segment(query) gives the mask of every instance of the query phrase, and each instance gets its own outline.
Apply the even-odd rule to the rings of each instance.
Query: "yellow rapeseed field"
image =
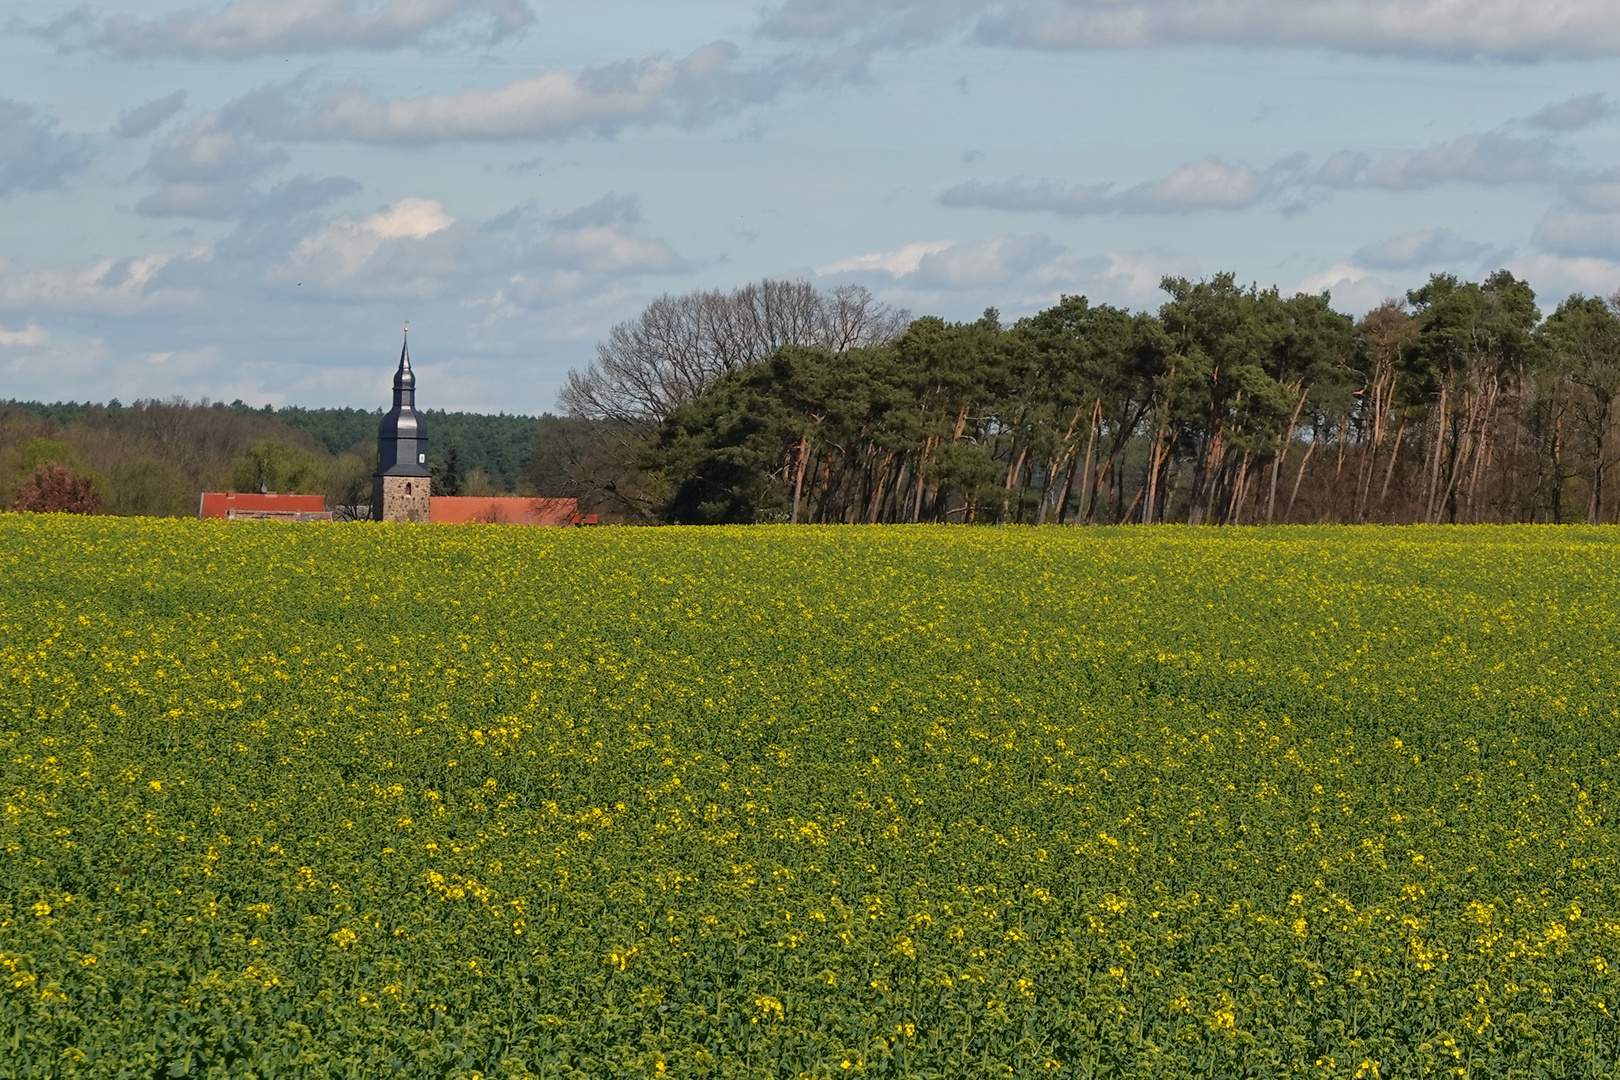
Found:
[[[0,842],[0,1076],[892,1077],[1608,1077],[1620,1069],[1620,888],[1615,817],[1620,746],[1620,531],[1609,529],[978,529],[934,527],[597,530],[170,522],[0,515]]]

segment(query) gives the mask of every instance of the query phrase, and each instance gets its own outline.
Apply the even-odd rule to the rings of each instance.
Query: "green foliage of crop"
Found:
[[[1616,1073],[1620,902],[1614,827],[1620,703],[1620,530],[984,530],[933,528],[574,530],[174,522],[0,517],[0,1076],[1598,1077]]]

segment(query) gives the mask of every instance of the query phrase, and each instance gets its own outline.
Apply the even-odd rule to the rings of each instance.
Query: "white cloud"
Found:
[[[1573,204],[1583,209],[1597,211],[1607,211],[1620,210],[1620,168],[1612,168],[1573,179],[1565,188],[1565,195]]]
[[[1620,10],[1609,0],[787,0],[766,13],[762,28],[778,37],[900,45],[937,39],[970,27],[980,40],[1019,47],[1066,50],[1146,47],[1194,43],[1316,48],[1355,53],[1424,55],[1459,58],[1482,56],[1521,59],[1620,55]]]
[[[980,15],[988,5],[987,0],[788,0],[766,14],[762,27],[768,35],[790,39],[836,39],[854,35],[861,35],[896,44],[933,39]]]
[[[1259,179],[1252,169],[1245,165],[1230,166],[1214,157],[1206,157],[1200,161],[1177,169],[1164,179],[1139,186],[1122,194],[1119,199],[1121,207],[1151,213],[1176,213],[1208,208],[1237,209],[1252,205],[1262,195]]]
[[[162,139],[153,147],[145,172],[163,183],[161,188],[137,201],[136,211],[149,216],[185,216],[217,220],[241,216],[260,198],[252,190],[252,182],[264,171],[289,160],[287,153],[279,149],[261,146],[237,132],[222,126],[217,112],[200,115],[188,125]]]
[[[550,245],[552,252],[560,261],[580,269],[607,273],[652,272],[672,269],[679,261],[672,250],[661,242],[631,237],[615,228],[604,226],[589,226],[553,235]]]
[[[1390,297],[1404,297],[1405,290],[1378,277],[1370,271],[1350,263],[1338,263],[1321,272],[1307,276],[1296,285],[1294,291],[1313,295],[1326,291],[1330,293],[1333,307],[1337,310],[1358,316],[1372,309]]]
[[[125,57],[241,57],[350,50],[393,50],[417,44],[434,32],[481,27],[484,40],[498,40],[530,24],[534,15],[522,0],[387,0],[379,5],[356,0],[237,0],[216,11],[195,8],[152,21],[125,15],[99,21],[83,10],[34,32],[69,46],[99,45]]]
[[[982,39],[1028,47],[1055,49],[1093,49],[1197,43],[1319,48],[1348,52],[1458,57],[1487,56],[1520,59],[1605,56],[1620,54],[1620,8],[1605,0],[1242,0],[1017,0],[994,8],[978,25]]]
[[[199,117],[184,129],[165,138],[154,147],[147,168],[154,175],[166,181],[214,182],[250,179],[272,165],[286,161],[287,155],[283,151],[250,145],[238,133],[222,129],[217,114],[209,113]]]
[[[47,342],[49,336],[45,330],[36,324],[31,323],[21,330],[9,330],[0,324],[0,346],[19,347],[30,347],[42,345]]]
[[[1303,153],[1279,161],[1258,177],[1267,194],[1323,188],[1381,188],[1387,191],[1416,191],[1450,183],[1471,183],[1483,186],[1522,185],[1526,183],[1554,183],[1565,177],[1565,169],[1558,162],[1558,147],[1548,138],[1520,138],[1498,131],[1477,131],[1376,159],[1363,151],[1339,151],[1313,169]]]
[[[185,90],[177,90],[170,94],[119,113],[118,121],[111,133],[120,138],[137,138],[147,135],[171,118],[183,107],[186,97]]]
[[[1369,155],[1353,151],[1342,151],[1328,157],[1317,171],[1313,179],[1317,183],[1331,187],[1350,187],[1356,184],[1370,161]]]
[[[1110,252],[1107,256],[1108,265],[1104,276],[1121,282],[1131,299],[1139,301],[1157,295],[1163,277],[1195,277],[1199,271],[1199,261],[1192,256],[1157,253]]]
[[[1060,275],[1060,259],[1063,249],[1044,235],[1003,236],[963,242],[947,241],[915,242],[890,251],[844,258],[816,269],[818,276],[880,277],[915,290],[946,292],[983,291],[995,286],[1052,279]]]
[[[1374,188],[1396,191],[1415,191],[1449,183],[1469,183],[1485,186],[1559,182],[1566,174],[1557,159],[1557,146],[1546,137],[1524,139],[1496,131],[1469,133],[1451,140],[1390,154],[1376,160],[1364,152],[1349,150],[1333,154],[1312,172],[1300,160],[1297,164],[1279,163],[1278,184],[1296,183],[1307,188]]]
[[[1256,204],[1266,192],[1260,175],[1247,165],[1230,165],[1212,156],[1178,168],[1166,176],[1112,195],[1109,185],[1064,185],[1050,181],[1011,180],[966,182],[946,190],[939,199],[942,205],[959,208],[982,208],[1029,212],[1050,212],[1068,216],[1112,214],[1175,214],[1208,209],[1238,210]]]
[[[157,191],[143,197],[136,204],[136,212],[153,217],[181,216],[215,220],[227,219],[239,213],[245,202],[245,185],[221,185],[178,182],[166,184]]]
[[[1111,185],[1067,185],[1047,180],[970,181],[945,190],[938,200],[947,207],[1049,212],[1071,216],[1113,214],[1164,215],[1209,210],[1241,211],[1270,201],[1286,211],[1307,203],[1323,189],[1360,187],[1409,192],[1451,182],[1496,185],[1556,182],[1565,175],[1555,162],[1555,147],[1545,139],[1524,140],[1497,132],[1472,133],[1444,143],[1392,154],[1376,161],[1364,153],[1349,150],[1334,154],[1314,169],[1304,154],[1289,155],[1261,172],[1244,163],[1230,164],[1213,155],[1183,166],[1164,177],[1114,192]],[[1594,193],[1615,180],[1605,174],[1590,179]]]
[[[731,42],[715,41],[676,61],[660,55],[601,64],[576,73],[552,70],[490,90],[470,90],[418,98],[378,98],[355,86],[304,103],[297,100],[298,86],[250,94],[225,110],[233,123],[268,136],[293,139],[338,140],[386,144],[524,138],[560,138],[586,131],[613,131],[627,126],[666,123],[695,124],[776,95],[786,86],[807,77],[804,69],[788,63],[764,70],[738,71],[733,67],[739,51]]]
[[[359,222],[359,228],[386,239],[423,239],[449,227],[454,221],[437,201],[423,198],[406,198]]]
[[[1609,104],[1602,93],[1593,93],[1546,106],[1531,117],[1528,122],[1534,126],[1560,132],[1578,130],[1603,120],[1614,114],[1614,107]]]
[[[207,345],[197,349],[163,350],[148,353],[145,358],[149,365],[164,368],[165,377],[172,378],[185,375],[193,375],[217,366],[220,359],[220,351],[217,345]]]
[[[1546,181],[1556,177],[1551,145],[1541,140],[1524,140],[1492,132],[1467,135],[1419,150],[1393,154],[1369,166],[1355,181],[1358,185],[1405,191],[1429,187],[1440,183],[1462,181],[1489,185]]]
[[[0,258],[0,307],[15,309],[37,309],[114,314],[128,314],[152,307],[194,303],[199,297],[187,291],[158,287],[158,273],[176,260],[166,255],[156,254],[140,257],[99,260],[84,268],[67,270],[26,269]],[[199,251],[182,256],[182,260],[204,260],[207,253]]]
[[[0,99],[0,197],[21,191],[46,190],[60,186],[66,178],[84,167],[89,159],[88,147],[84,139],[55,134],[55,122],[39,114],[35,109],[14,101]]]
[[[505,313],[548,306],[558,300],[607,287],[612,281],[653,273],[674,273],[686,269],[686,263],[662,241],[635,235],[628,226],[640,216],[634,196],[613,195],[549,221],[523,206],[480,225],[454,219],[437,200],[407,198],[365,218],[334,221],[296,241],[264,277],[267,283],[340,296],[371,297],[460,297],[467,306]],[[576,224],[612,218],[618,224]]]
[[[14,395],[55,399],[84,396],[85,385],[125,400],[176,393],[251,400],[370,403],[391,369],[386,340],[405,316],[422,335],[418,364],[427,383],[436,356],[455,358],[433,382],[433,402],[535,413],[551,404],[558,373],[545,365],[560,355],[582,363],[602,328],[629,316],[646,300],[640,278],[684,273],[690,266],[669,245],[642,231],[636,196],[612,192],[585,206],[523,206],[487,221],[466,220],[449,201],[414,196],[360,213],[318,213],[325,182],[311,181],[269,190],[261,207],[207,249],[54,267],[0,260],[0,375]],[[117,318],[72,320],[59,330],[48,311]],[[94,344],[68,330],[89,323],[97,329]],[[205,317],[176,317],[174,307],[192,305]]]
[[[1545,250],[1560,256],[1591,256],[1608,257],[1620,255],[1620,212],[1595,212],[1565,205],[1550,210],[1539,222],[1534,233],[1534,240]]]
[[[1610,258],[1587,256],[1567,257],[1555,254],[1539,253],[1519,256],[1507,261],[1506,268],[1535,286],[1543,310],[1550,310],[1553,302],[1572,293],[1603,296],[1611,295],[1620,285],[1620,263]]]
[[[128,392],[124,386],[117,385],[111,377],[118,373],[109,364],[110,354],[103,339],[89,338],[20,352],[8,357],[0,357],[0,371],[5,375],[8,395],[25,400],[61,400],[65,396],[71,398],[73,390],[86,386],[98,387],[98,398]],[[63,386],[71,388],[64,394]]]
[[[634,195],[613,191],[590,203],[553,219],[552,224],[559,229],[577,229],[591,226],[604,227],[632,226],[641,220],[639,201]]]
[[[422,241],[450,228],[455,221],[436,200],[413,197],[403,199],[380,211],[363,219],[336,222],[298,242],[282,265],[272,269],[268,277],[274,281],[293,281],[334,291],[346,291],[368,269],[374,267],[387,248],[404,241]]]
[[[1299,175],[1302,184],[1332,188],[1378,188],[1397,191],[1419,190],[1447,183],[1463,182],[1489,186],[1556,181],[1563,175],[1556,161],[1556,147],[1546,138],[1524,139],[1497,132],[1477,132],[1421,148],[1393,153],[1375,161],[1370,155],[1359,151],[1343,151],[1329,157],[1312,173]]]
[[[939,251],[925,254],[911,273],[903,276],[914,286],[953,291],[982,289],[1013,282],[1050,269],[1063,249],[1042,234],[1023,236],[1005,236],[954,244]]]
[[[867,283],[889,302],[948,317],[974,317],[989,304],[1015,318],[1048,307],[1064,295],[1086,295],[1097,301],[1140,307],[1153,305],[1163,299],[1159,286],[1164,276],[1197,276],[1201,269],[1197,257],[1184,253],[1113,251],[1105,255],[1076,257],[1044,235],[1000,236],[960,242],[940,241],[912,243],[889,251],[843,259],[817,269],[818,276],[838,276]]]
[[[1355,255],[1356,262],[1374,267],[1402,269],[1461,263],[1476,260],[1491,250],[1489,245],[1467,240],[1450,229],[1436,228],[1404,234],[1362,248]]]
[[[892,251],[855,256],[836,261],[816,269],[817,275],[854,274],[873,272],[881,272],[896,278],[915,272],[925,257],[942,252],[952,247],[955,241],[918,241]]]
[[[1372,272],[1348,263],[1338,263],[1321,272],[1302,279],[1296,288],[1297,292],[1314,294],[1339,283],[1353,284],[1371,277]]]
[[[91,388],[94,401],[162,397],[185,390],[194,397],[207,394],[220,401],[247,396],[259,401],[271,397],[240,381],[243,375],[270,366],[256,360],[228,362],[219,346],[211,344],[184,348],[167,346],[157,350],[131,342],[130,337],[140,333],[119,333],[110,348],[107,338],[72,336],[60,342],[43,342],[24,350],[0,351],[0,376],[4,377],[9,396],[46,401],[87,397],[86,388]],[[290,373],[286,370],[265,372],[267,384],[284,384]],[[154,335],[161,340],[172,340],[174,328],[166,326]]]

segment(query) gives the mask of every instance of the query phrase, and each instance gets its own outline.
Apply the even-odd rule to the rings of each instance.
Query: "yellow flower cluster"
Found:
[[[0,515],[0,860],[0,1034],[17,1075],[390,1075],[503,1076],[928,1075],[1602,1075],[1614,1072],[1620,916],[1615,848],[1620,661],[1620,532],[1609,529],[1069,529],[829,528],[558,530],[164,522]]]

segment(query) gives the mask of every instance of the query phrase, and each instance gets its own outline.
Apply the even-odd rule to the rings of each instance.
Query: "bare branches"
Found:
[[[634,423],[660,423],[676,406],[694,399],[722,375],[767,358],[785,346],[816,346],[833,352],[886,343],[902,335],[911,320],[909,314],[880,302],[864,287],[847,285],[822,293],[807,281],[764,281],[729,292],[701,291],[678,297],[662,296],[647,307],[637,319],[617,325],[598,346],[597,358],[583,371],[571,371],[558,399],[562,408],[572,415]]]

